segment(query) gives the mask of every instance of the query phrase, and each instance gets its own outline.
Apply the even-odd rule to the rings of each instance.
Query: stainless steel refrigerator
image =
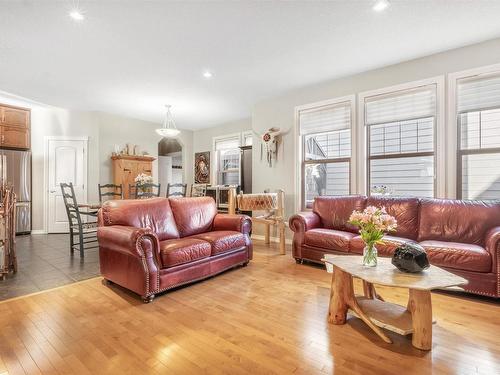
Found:
[[[16,209],[16,234],[31,233],[31,151],[24,151],[0,149],[0,182],[13,186],[17,198]]]

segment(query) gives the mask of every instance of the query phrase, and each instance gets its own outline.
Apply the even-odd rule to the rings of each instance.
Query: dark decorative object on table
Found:
[[[415,243],[407,242],[398,247],[395,251],[392,258],[392,264],[397,267],[400,271],[409,273],[413,273],[420,272],[429,267],[429,262],[425,251],[423,247]]]

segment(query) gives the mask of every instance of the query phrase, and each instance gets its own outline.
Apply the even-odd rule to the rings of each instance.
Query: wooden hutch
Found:
[[[116,185],[122,185],[123,189],[124,198],[129,200],[129,185],[135,185],[135,180],[136,176],[142,173],[149,175],[152,175],[152,163],[156,158],[150,156],[128,155],[121,154],[112,156],[113,182]]]

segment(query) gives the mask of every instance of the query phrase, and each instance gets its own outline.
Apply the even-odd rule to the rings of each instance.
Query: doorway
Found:
[[[46,201],[47,233],[67,233],[69,229],[67,216],[61,192],[60,183],[73,183],[76,197],[78,202],[87,202],[87,157],[88,137],[45,137],[45,160],[46,182]]]
[[[167,186],[169,184],[173,184],[184,183],[184,171],[183,148],[182,144],[177,139],[171,138],[163,138],[158,144],[158,178],[161,185],[161,196],[166,196]]]

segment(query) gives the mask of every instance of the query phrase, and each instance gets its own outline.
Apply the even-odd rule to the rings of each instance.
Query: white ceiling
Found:
[[[170,103],[178,128],[195,129],[250,116],[252,107],[258,101],[301,86],[406,60],[500,36],[500,1],[417,0],[413,1],[392,0],[389,10],[381,14],[371,11],[372,0],[316,2],[260,2],[206,1],[200,2],[79,0],[80,6],[87,18],[78,24],[67,15],[75,1],[24,0],[1,0],[0,5],[0,90],[52,105],[83,110],[99,110],[161,123],[164,103]],[[203,79],[202,72],[209,68],[215,76],[210,80]]]

